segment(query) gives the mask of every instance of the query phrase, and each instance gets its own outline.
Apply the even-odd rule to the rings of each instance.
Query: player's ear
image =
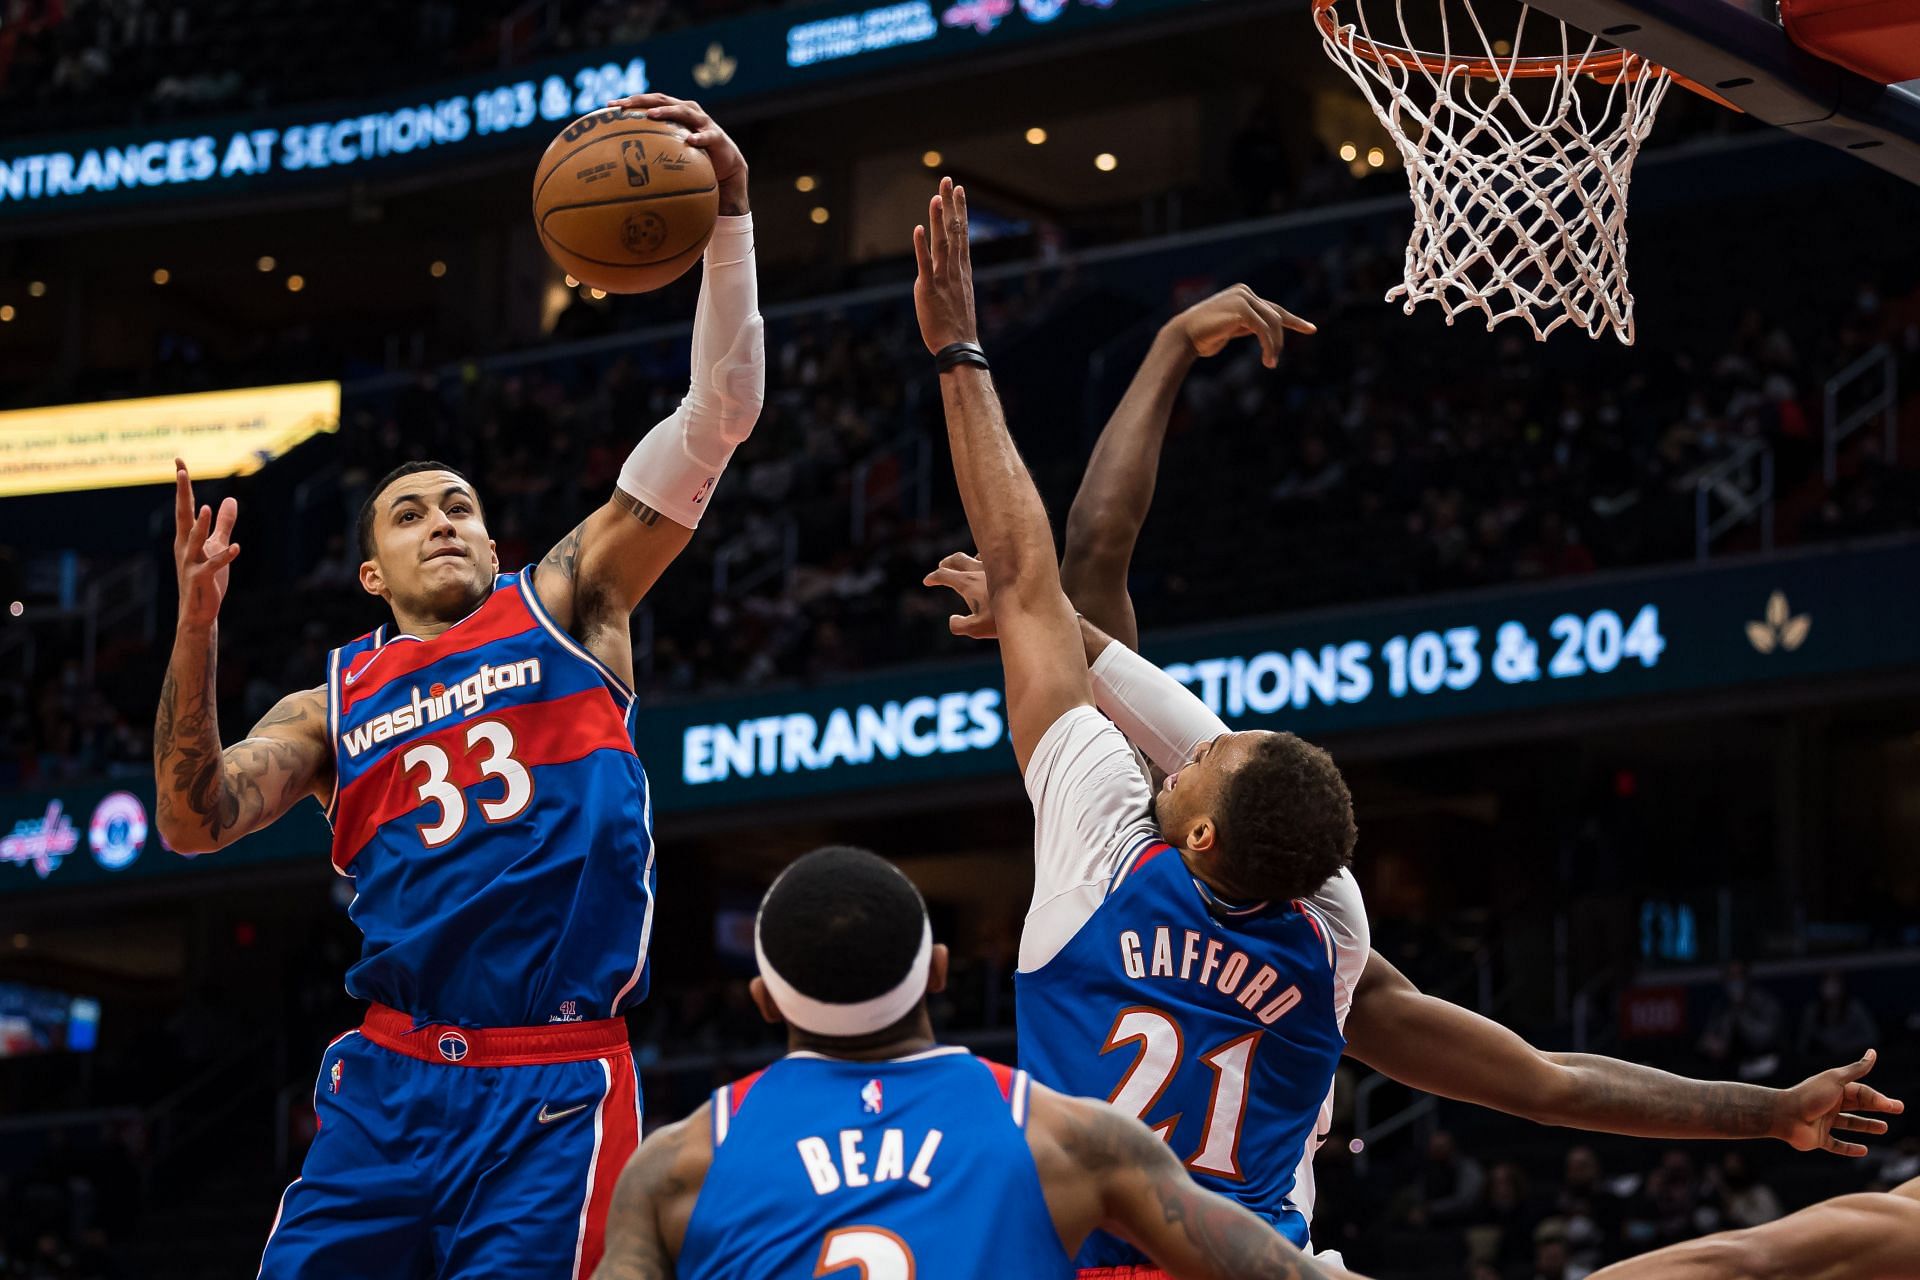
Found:
[[[1217,845],[1218,828],[1209,817],[1202,816],[1195,819],[1186,833],[1183,847],[1190,852],[1198,854],[1212,853]]]
[[[948,978],[950,951],[946,944],[935,943],[931,950],[927,987],[928,994],[936,994],[945,990]]]
[[[368,559],[361,564],[358,573],[359,580],[363,588],[368,594],[384,598],[387,593],[383,575],[376,559]]]
[[[492,574],[497,577],[500,572],[500,564],[498,556],[496,542],[489,538],[488,545],[489,553],[492,563]]]
[[[782,1025],[784,1020],[765,983],[760,977],[756,976],[749,983],[749,994],[765,1022],[775,1025]]]

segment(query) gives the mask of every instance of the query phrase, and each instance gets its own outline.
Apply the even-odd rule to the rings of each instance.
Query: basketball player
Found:
[[[1021,1059],[1038,1078],[1073,1094],[1105,1095],[1165,1135],[1204,1184],[1232,1194],[1305,1247],[1312,1202],[1311,1153],[1329,1118],[1333,1069],[1351,1034],[1360,1056],[1426,1088],[1499,1104],[1546,1121],[1665,1136],[1782,1136],[1798,1146],[1862,1152],[1832,1136],[1834,1128],[1883,1133],[1884,1122],[1841,1114],[1843,1106],[1899,1110],[1858,1082],[1873,1057],[1784,1092],[1691,1082],[1611,1060],[1540,1054],[1495,1024],[1423,997],[1369,950],[1364,907],[1346,869],[1355,837],[1346,785],[1325,755],[1288,734],[1232,733],[1184,688],[1086,622],[1076,626],[1031,548],[1051,539],[1031,484],[994,509],[966,481],[967,418],[992,408],[990,385],[958,386],[945,395],[963,499],[987,565],[953,556],[928,581],[962,590],[972,614],[953,620],[956,632],[975,635],[1016,607],[1020,628],[999,627],[1012,735],[1036,808],[1036,889],[1020,950]],[[1152,492],[1151,468],[1176,382],[1196,354],[1215,352],[1240,333],[1257,334],[1272,365],[1285,331],[1312,328],[1238,287],[1189,312],[1161,342],[1100,445],[1068,530],[1098,526],[1104,552],[1118,548],[1117,598],[1125,602],[1125,565]],[[1096,1235],[1079,1257],[1086,1268],[1137,1266],[1143,1259],[1123,1241]],[[1096,701],[1167,773],[1156,795],[1136,767],[1125,737],[1081,700]],[[956,314],[968,298],[922,255],[922,293]],[[1145,478],[1115,485],[1110,473],[1141,455],[1144,434],[1152,437]],[[929,348],[958,330],[931,304],[921,314]],[[1059,670],[1069,636],[1092,680]],[[1433,1053],[1435,1019],[1455,1034],[1446,1054]],[[1137,512],[1130,525],[1088,517],[1104,508]],[[942,384],[985,379],[978,371],[945,374]],[[964,255],[949,252],[948,274],[964,276]],[[1025,480],[1009,445],[1000,467]],[[994,554],[1013,556],[1011,572],[996,571]],[[1373,976],[1360,1014],[1362,974]]]
[[[1142,1124],[1097,1101],[1067,1097],[1030,1083],[1028,1075],[934,1042],[925,997],[944,988],[948,950],[934,943],[924,904],[912,884],[892,865],[865,850],[831,846],[803,856],[785,870],[764,897],[756,923],[757,976],[751,992],[765,1018],[788,1025],[789,1054],[764,1070],[721,1088],[694,1115],[649,1137],[618,1181],[599,1280],[792,1280],[837,1275],[872,1280],[1065,1280],[1073,1275],[1072,1250],[1097,1226],[1123,1234],[1175,1277],[1211,1280],[1345,1276],[1309,1262],[1251,1213],[1198,1187],[1168,1150]]]
[[[686,399],[635,447],[611,496],[533,567],[503,575],[474,485],[439,462],[403,462],[373,487],[360,511],[361,585],[390,606],[394,622],[332,652],[322,686],[285,697],[243,741],[223,750],[214,713],[217,618],[236,556],[234,499],[196,513],[188,472],[177,463],[175,554],[181,599],[174,651],[160,698],[155,743],[159,831],[181,853],[214,851],[276,820],[305,795],[320,800],[333,826],[332,863],[358,892],[349,913],[366,938],[346,988],[371,1004],[364,1025],[328,1046],[315,1092],[318,1134],[271,1230],[260,1273],[269,1277],[581,1277],[595,1268],[615,1177],[639,1139],[639,1095],[621,1013],[646,995],[655,880],[648,781],[634,750],[630,612],[689,541],[718,478],[757,420],[765,376],[745,160],[725,132],[693,104],[646,94],[622,105],[682,126],[714,162],[721,217],[706,253]]]
[[[1589,1280],[1920,1280],[1920,1178],[1886,1193],[1864,1193],[1837,1197],[1770,1223],[1671,1246],[1594,1272]]]

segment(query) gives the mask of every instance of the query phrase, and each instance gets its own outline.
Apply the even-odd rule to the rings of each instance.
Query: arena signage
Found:
[[[1233,726],[1287,728],[1317,736],[1518,715],[1558,707],[1772,684],[1904,666],[1920,667],[1920,600],[1887,586],[1920,578],[1920,541],[1741,564],[1589,578],[1569,583],[1147,636],[1146,652]],[[984,658],[930,671],[875,677],[807,690],[643,713],[643,747],[661,812],[917,784],[938,779],[1013,773],[997,660]]]
[[[425,164],[518,148],[532,161],[559,125],[628,93],[660,91],[716,104],[848,82],[883,67],[942,61],[1045,37],[1109,26],[1145,14],[1220,2],[1216,0],[910,0],[862,5],[838,1],[672,32],[635,45],[613,47],[376,98],[114,134],[25,138],[0,149],[0,217],[54,214],[169,198],[184,200],[354,182],[417,170]]]
[[[1145,651],[1235,727],[1287,728],[1315,737],[1425,725],[1469,726],[1556,708],[1615,703],[1654,708],[1677,695],[1815,682],[1836,676],[1920,669],[1920,598],[1899,586],[1920,579],[1920,539],[1717,566],[1601,576],[1546,585],[1148,635]],[[1014,776],[998,659],[984,645],[979,659],[896,670],[804,689],[650,706],[639,712],[639,742],[658,814],[742,808],[766,802],[923,788],[971,778]],[[0,793],[0,894],[202,875],[222,869],[300,858],[323,867],[332,838],[317,805],[302,803],[278,823],[213,855],[185,858],[165,848],[153,823],[150,779],[127,786]]]
[[[318,806],[301,804],[276,825],[211,856],[180,856],[165,845],[153,823],[154,789],[149,777],[114,786],[74,787],[50,791],[0,792],[0,895],[47,889],[86,889],[162,877],[173,879],[301,856],[325,863],[332,838]]]
[[[175,458],[184,459],[195,476],[209,478],[251,474],[315,434],[338,430],[342,390],[337,382],[317,382],[0,412],[0,497],[173,482]]]

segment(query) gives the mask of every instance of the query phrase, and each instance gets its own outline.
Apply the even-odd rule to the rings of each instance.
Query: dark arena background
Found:
[[[1197,362],[1180,395],[1131,582],[1146,651],[1237,727],[1289,728],[1331,749],[1352,787],[1374,947],[1426,989],[1512,1026],[1546,1049],[1605,1053],[1694,1075],[1784,1085],[1877,1047],[1885,1093],[1920,1095],[1920,226],[1920,194],[1895,167],[1675,89],[1632,171],[1632,346],[1388,302],[1411,219],[1402,152],[1323,49],[1306,0],[814,0],[415,0],[378,5],[200,0],[12,0],[0,15],[0,847],[0,1276],[140,1280],[254,1275],[278,1199],[314,1135],[314,1063],[362,1014],[341,983],[360,943],[317,803],[214,855],[175,854],[154,826],[153,716],[174,629],[171,455],[190,448],[201,502],[238,498],[240,558],[220,626],[219,719],[228,743],[384,613],[358,586],[354,514],[373,480],[407,457],[441,458],[475,479],[504,570],[534,561],[610,490],[627,451],[685,392],[697,270],[657,294],[609,297],[562,276],[541,251],[526,206],[533,163],[566,120],[647,87],[702,101],[749,159],[768,362],[766,406],[696,538],[633,619],[638,727],[660,853],[651,996],[627,1016],[651,1129],[782,1051],[749,1000],[755,903],[782,864],[823,842],[872,847],[919,885],[955,967],[933,1016],[942,1037],[1012,1060],[1016,947],[1032,884],[1032,817],[1010,753],[995,651],[947,632],[954,597],[919,585],[943,554],[971,548],[912,302],[911,229],[942,172],[968,185],[983,346],[1058,533],[1096,436],[1162,323],[1239,281],[1318,324],[1267,371],[1248,340]],[[1572,1134],[1411,1092],[1347,1060],[1317,1174],[1316,1242],[1383,1280],[1577,1280],[1608,1261],[1920,1175],[1920,1128],[1901,1118],[1856,1161],[1765,1142],[1680,1144]]]

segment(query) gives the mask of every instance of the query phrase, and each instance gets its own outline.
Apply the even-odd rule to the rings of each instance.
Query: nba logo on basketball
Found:
[[[644,187],[649,184],[651,176],[643,143],[637,140],[622,140],[621,152],[626,174],[630,187]]]
[[[336,1060],[331,1069],[330,1076],[330,1093],[338,1094],[343,1072],[343,1060]]]
[[[883,1088],[880,1080],[876,1078],[868,1081],[863,1087],[860,1095],[865,1113],[879,1115],[883,1109]]]

